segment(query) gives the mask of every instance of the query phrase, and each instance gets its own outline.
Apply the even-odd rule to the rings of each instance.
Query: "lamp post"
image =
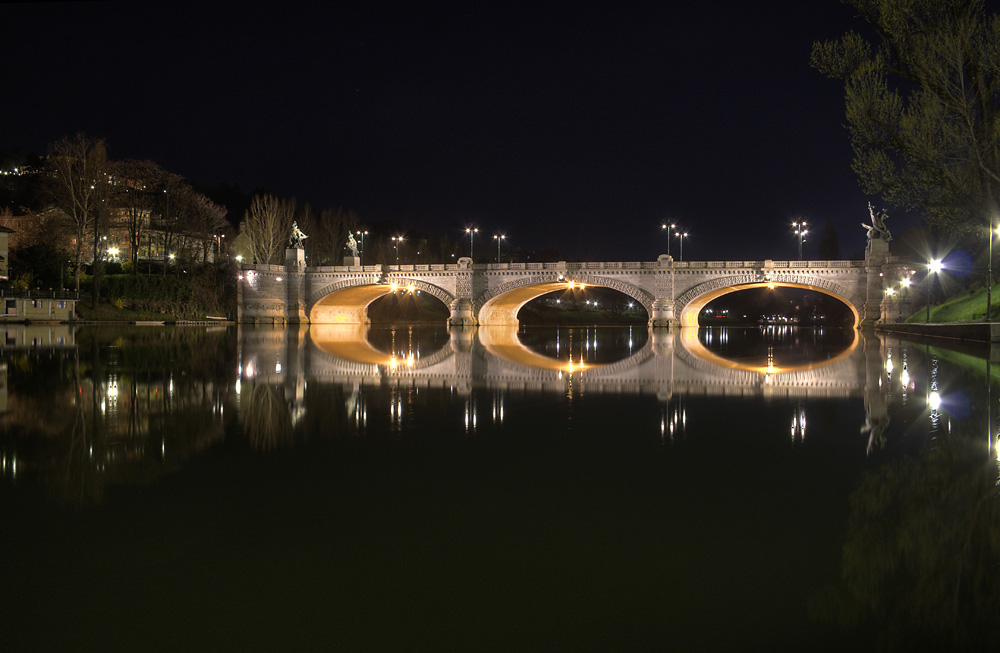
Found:
[[[675,232],[675,237],[678,237],[680,241],[679,256],[679,260],[683,263],[683,246],[684,238],[690,235],[686,232]]]
[[[474,235],[479,232],[477,227],[470,227],[465,230],[470,236],[470,259],[474,257]]]
[[[928,262],[928,283],[925,288],[926,298],[926,310],[925,323],[929,323],[930,309],[931,285],[936,277],[943,267],[941,259],[933,259]]]
[[[806,221],[792,221],[793,232],[798,238],[798,259],[802,260],[803,256],[802,251],[802,247],[805,234],[809,232],[806,228]]]
[[[396,262],[397,268],[399,265],[399,251],[404,238],[403,236],[394,236],[390,238],[394,242],[394,246],[396,257]]]
[[[900,280],[901,290],[901,298],[899,304],[899,321],[902,322],[902,302],[908,298],[908,289],[911,283],[911,279],[907,276]]]
[[[668,224],[664,223],[661,226],[661,230],[666,230],[668,238],[667,239],[667,256],[670,256],[670,236],[673,231],[676,227],[676,223],[672,223]]]
[[[501,261],[501,245],[502,241],[506,238],[506,234],[500,233],[502,234],[494,234],[493,237],[497,243],[497,263],[499,264]]]
[[[984,321],[991,322],[991,301],[992,279],[992,264],[993,256],[992,252],[994,235],[1000,236],[1000,227],[994,228],[991,221],[989,235],[988,258],[987,291],[986,314],[985,312]]]
[[[360,241],[361,247],[359,254],[360,263],[363,267],[364,242],[364,237],[370,233],[366,230],[357,230],[355,233],[360,237]]]

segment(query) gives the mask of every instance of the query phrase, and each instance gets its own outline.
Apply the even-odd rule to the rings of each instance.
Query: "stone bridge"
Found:
[[[393,292],[422,292],[437,298],[450,309],[449,325],[517,326],[517,313],[526,303],[545,294],[585,286],[600,286],[624,293],[647,311],[650,326],[697,326],[699,311],[712,300],[730,292],[761,287],[794,287],[816,291],[835,297],[851,309],[856,327],[873,325],[902,309],[886,297],[885,288],[898,282],[912,268],[889,256],[887,242],[877,239],[870,241],[865,260],[801,261],[675,261],[665,254],[654,261],[630,262],[554,262],[477,264],[465,257],[456,264],[346,266],[306,267],[301,250],[287,249],[287,265],[242,266],[239,287],[239,322],[259,324],[368,324],[368,306],[378,298]]]

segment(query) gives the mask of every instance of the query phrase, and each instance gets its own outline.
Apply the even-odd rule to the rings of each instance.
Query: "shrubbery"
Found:
[[[206,265],[182,276],[170,275],[150,275],[112,274],[104,277],[100,293],[102,297],[118,308],[139,312],[169,315],[181,319],[199,319],[209,315],[236,318],[236,294],[235,273],[225,265]]]

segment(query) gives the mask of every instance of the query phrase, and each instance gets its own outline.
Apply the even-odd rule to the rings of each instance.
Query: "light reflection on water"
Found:
[[[16,327],[0,350],[0,485],[6,513],[19,524],[0,554],[28,565],[8,581],[20,590],[48,560],[74,557],[58,543],[83,541],[104,573],[119,579],[147,574],[159,592],[130,594],[150,615],[160,600],[182,605],[201,584],[205,548],[186,549],[192,523],[212,534],[211,550],[246,550],[262,577],[320,579],[334,608],[359,613],[357,631],[344,625],[337,642],[358,645],[384,617],[400,618],[421,603],[418,589],[451,583],[439,605],[476,629],[489,629],[529,602],[544,614],[571,606],[579,621],[544,623],[497,641],[509,648],[530,642],[575,647],[619,642],[581,595],[602,606],[606,588],[625,582],[629,614],[657,613],[659,621],[618,616],[653,643],[674,642],[697,644],[721,629],[718,604],[746,616],[726,625],[736,633],[776,644],[809,642],[821,626],[852,643],[859,632],[916,633],[947,645],[952,634],[975,642],[996,603],[996,552],[998,460],[988,357],[870,334],[785,328],[658,331],[630,328],[442,329],[425,327],[253,329]],[[938,603],[960,577],[962,615],[924,623],[884,617],[892,600],[916,613]],[[166,577],[131,565],[121,549],[150,548],[133,533],[148,532],[164,540]],[[223,612],[257,643],[268,617],[243,603],[243,613]],[[56,508],[68,503],[104,525],[82,534]],[[467,598],[506,586],[507,602],[480,613]],[[210,566],[222,586],[240,586],[237,568],[220,556]],[[414,624],[408,644],[448,644]],[[176,532],[165,532],[158,520],[173,505]],[[5,613],[33,623],[24,605],[4,605]],[[677,594],[656,579],[682,578],[686,593]],[[275,547],[293,547],[294,560],[273,561]],[[104,614],[116,614],[115,598],[97,597]],[[723,588],[727,598],[700,593],[702,587]],[[45,548],[32,524],[45,519]],[[961,567],[948,566],[960,539]],[[94,598],[67,591],[66,603]],[[381,609],[358,608],[359,594]],[[319,621],[297,625],[313,635]],[[261,592],[282,593],[262,580]]]

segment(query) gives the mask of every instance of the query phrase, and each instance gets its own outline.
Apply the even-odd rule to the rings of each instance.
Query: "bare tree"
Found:
[[[148,160],[128,160],[113,163],[115,182],[115,204],[119,207],[122,221],[129,240],[130,256],[133,269],[133,274],[137,273],[138,257],[144,233],[147,229],[159,198],[156,193],[162,190],[163,179],[166,174],[156,163]]]
[[[215,243],[216,238],[220,237],[229,225],[226,219],[227,212],[226,208],[216,204],[201,193],[194,193],[191,197],[191,209],[187,216],[186,231],[199,241],[201,246],[202,262],[207,263],[209,250]]]
[[[319,265],[328,264],[339,265],[346,252],[345,246],[349,232],[357,229],[360,223],[358,216],[354,211],[338,208],[323,210],[313,228],[315,233],[310,233],[310,239],[306,245],[308,259]]]
[[[244,236],[255,262],[261,264],[281,263],[280,256],[287,243],[295,213],[295,200],[281,200],[269,194],[262,196],[258,195],[254,197],[241,225],[241,232]]]
[[[191,198],[194,192],[188,183],[180,176],[172,173],[166,173],[162,181],[161,192],[157,194],[159,199],[159,228],[162,246],[163,266],[163,274],[166,274],[171,254],[176,255],[180,247],[181,236],[180,232],[183,226],[187,221],[193,204]]]
[[[83,244],[88,232],[93,231],[96,235],[100,208],[107,196],[109,187],[107,174],[108,164],[104,141],[89,138],[78,133],[75,137],[63,139],[50,146],[48,163],[51,173],[48,179],[47,189],[53,204],[67,216],[73,226],[76,238],[74,253],[74,277],[76,292],[80,290]]]

